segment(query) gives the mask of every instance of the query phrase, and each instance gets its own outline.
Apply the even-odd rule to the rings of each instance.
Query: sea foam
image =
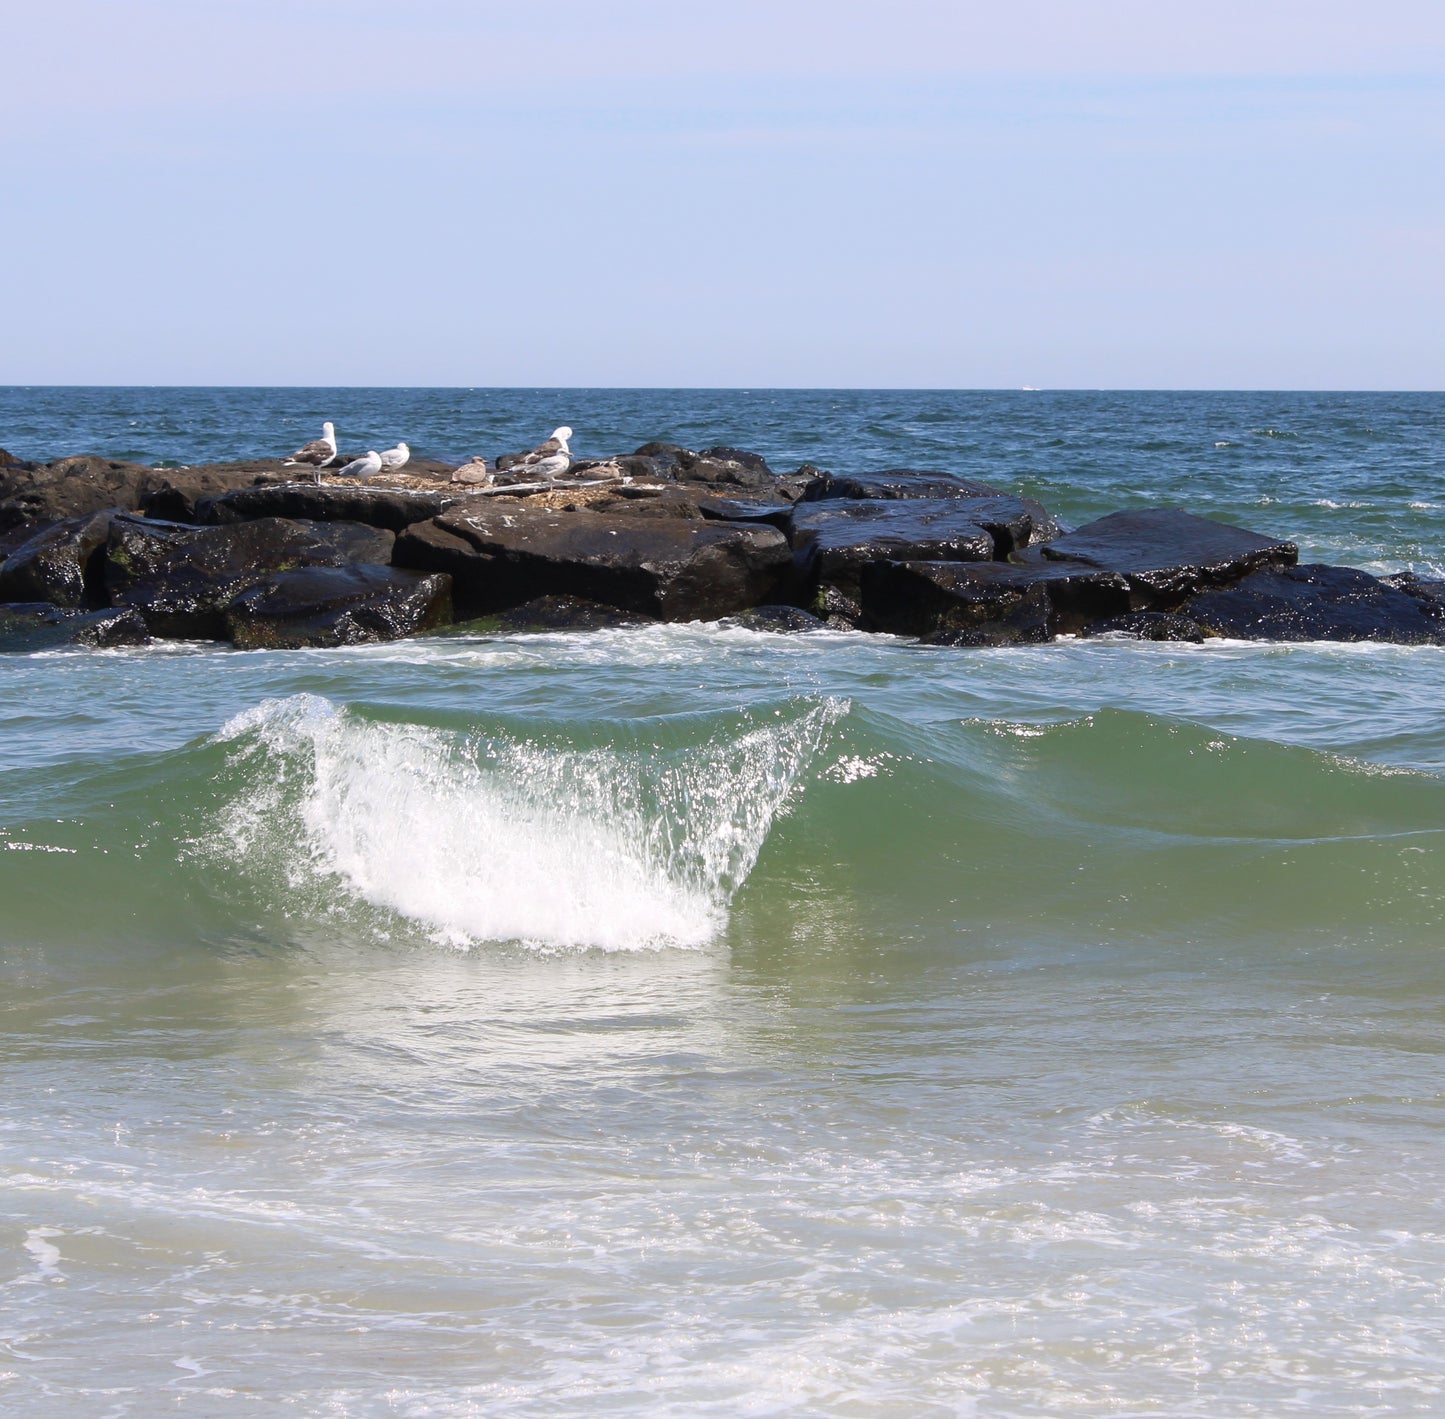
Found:
[[[378,722],[309,694],[264,702],[227,722],[216,738],[234,745],[232,767],[238,789],[220,817],[226,855],[294,892],[321,886],[409,919],[447,942],[518,941],[548,949],[702,947],[717,935],[777,816],[844,705],[834,701],[796,704],[679,748],[644,745],[574,748],[506,735],[472,735],[410,723]]]

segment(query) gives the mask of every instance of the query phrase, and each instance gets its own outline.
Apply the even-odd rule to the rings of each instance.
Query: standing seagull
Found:
[[[380,456],[383,467],[389,470],[402,467],[410,461],[410,448],[404,441],[399,441],[395,447],[381,452]]]
[[[557,427],[549,439],[534,449],[511,462],[507,469],[508,474],[533,479],[549,479],[564,473],[570,468],[572,461],[568,441],[573,435],[573,430],[567,426]]]
[[[352,477],[364,480],[380,472],[383,466],[382,455],[373,449],[362,457],[351,461],[338,471],[338,477]]]
[[[450,481],[455,484],[483,485],[492,483],[493,472],[483,455],[474,455],[470,460],[454,469],[451,474]]]
[[[309,442],[284,461],[283,466],[308,465],[316,471],[317,481],[320,482],[320,470],[332,464],[338,456],[338,450],[333,423],[328,421],[323,424],[323,437]]]

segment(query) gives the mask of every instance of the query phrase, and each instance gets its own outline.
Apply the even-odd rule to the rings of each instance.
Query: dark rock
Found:
[[[558,512],[521,506],[448,513],[430,522],[415,524],[400,535],[393,560],[397,565],[451,572],[458,605],[464,614],[483,614],[549,595],[573,596],[666,620],[710,619],[769,600],[792,562],[787,540],[775,528],[667,517],[641,518],[586,512]]]
[[[434,491],[392,489],[354,484],[288,482],[280,485],[239,489],[219,496],[200,498],[196,508],[197,520],[208,525],[232,524],[263,517],[316,521],[346,521],[397,532],[414,523],[428,520],[474,496],[460,491],[456,495]]]
[[[1380,578],[1383,584],[1398,590],[1420,602],[1422,611],[1428,616],[1438,619],[1445,619],[1445,581],[1425,579],[1411,572],[1403,572]]]
[[[133,610],[72,611],[43,602],[0,604],[0,652],[34,652],[74,646],[109,648],[147,644],[150,639],[143,618]]]
[[[864,618],[862,608],[856,597],[850,597],[837,587],[825,584],[820,587],[812,603],[813,612],[822,620],[825,626],[835,629],[857,629]]]
[[[29,471],[34,469],[37,465],[32,462],[21,459],[4,448],[0,448],[0,470],[9,469],[15,469],[21,471]]]
[[[422,574],[379,565],[311,566],[278,573],[234,598],[224,613],[231,640],[241,649],[291,649],[303,647],[333,647],[397,639],[442,625],[451,619],[450,578],[443,574]]]
[[[833,499],[879,499],[883,500],[956,497],[1010,497],[1007,492],[994,486],[935,470],[889,469],[852,475],[837,475],[821,471],[807,483],[802,495],[803,501],[809,502]]]
[[[797,607],[780,605],[765,605],[753,608],[726,619],[728,624],[751,630],[780,633],[799,633],[824,629],[824,622],[817,617]]]
[[[0,530],[0,562],[39,533],[54,523],[41,521],[24,523]]]
[[[792,533],[794,509],[792,502],[757,501],[733,497],[705,495],[697,499],[696,505],[702,516],[711,520],[750,523],[765,523],[776,527],[786,535]]]
[[[203,500],[216,498],[235,490],[290,482],[298,476],[298,469],[281,467],[275,458],[170,469],[157,469],[139,500],[139,509],[152,518],[192,523],[202,522],[198,506]]]
[[[950,644],[1001,645],[1049,640],[1055,635],[1076,633],[1092,622],[1129,612],[1129,584],[1118,573],[1075,566],[1020,567],[1000,562],[981,563],[914,561],[875,563],[863,569],[860,580],[864,627]]]
[[[634,456],[650,458],[663,476],[683,481],[754,488],[763,488],[778,482],[777,476],[760,455],[726,446],[719,446],[699,451],[690,450],[677,445],[653,441],[637,449]]]
[[[579,506],[577,510],[611,514],[628,517],[669,517],[700,521],[704,515],[698,503],[675,484],[663,488],[635,489],[619,489],[616,496]]]
[[[1114,635],[1140,640],[1163,642],[1202,642],[1206,637],[1203,628],[1194,620],[1177,614],[1158,612],[1135,612],[1099,621],[1084,628],[1084,634],[1091,637]]]
[[[106,542],[112,515],[109,511],[82,518],[70,519],[49,525],[9,554],[0,565],[0,601],[44,602],[71,609],[104,603],[102,552]]]
[[[727,446],[717,446],[699,452],[691,466],[684,465],[687,477],[692,480],[757,488],[769,486],[776,481],[776,476],[763,458],[759,455]]]
[[[793,541],[801,572],[813,583],[835,586],[855,601],[859,594],[859,576],[864,565],[885,560],[988,561],[995,556],[994,536],[961,510],[987,500],[939,499],[897,501],[841,499],[801,505],[796,514]]]
[[[646,618],[605,605],[569,596],[544,596],[515,607],[453,626],[446,634],[511,634],[624,628],[644,623]]]
[[[183,521],[196,521],[195,506],[199,499],[256,484],[284,482],[296,477],[296,470],[282,469],[276,458],[182,468],[157,468],[87,456],[62,459],[42,467],[0,469],[0,526],[59,521],[113,508]]]
[[[14,466],[0,470],[0,528],[16,527],[28,523],[50,523],[88,516],[110,508],[137,509],[143,493],[155,485],[156,471],[142,465],[87,456],[63,458],[47,465],[27,468]]]
[[[1296,545],[1172,508],[1116,512],[1018,556],[1016,562],[1033,566],[1069,565],[1114,572],[1125,578],[1131,591],[1131,610],[1175,610],[1184,598],[1209,588],[1228,585],[1261,568],[1289,566],[1298,560]]]
[[[1258,571],[1230,589],[1208,591],[1190,598],[1179,610],[1215,636],[1255,640],[1306,641],[1378,641],[1410,644],[1445,643],[1445,629],[1438,612],[1419,598],[1356,569],[1315,564]]]
[[[218,527],[196,527],[118,515],[111,522],[105,554],[105,583],[112,605],[139,609],[153,634],[169,637],[222,639],[226,634],[224,610],[238,595],[274,573],[302,567],[387,562],[393,538],[388,532],[354,523],[302,522],[271,518]]]

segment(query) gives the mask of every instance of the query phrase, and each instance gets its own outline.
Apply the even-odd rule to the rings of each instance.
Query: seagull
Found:
[[[452,470],[451,483],[470,484],[489,484],[492,480],[492,471],[483,455],[473,455],[472,459]]]
[[[510,463],[507,470],[508,474],[538,480],[552,478],[564,473],[570,468],[572,461],[568,441],[573,435],[573,430],[566,426],[556,428],[548,440]]]
[[[351,461],[339,470],[337,477],[352,477],[364,480],[380,472],[383,466],[383,455],[372,449],[363,457]]]
[[[308,465],[316,470],[317,481],[320,482],[320,470],[332,464],[338,456],[338,450],[333,423],[328,421],[323,424],[323,437],[306,444],[289,458],[285,460],[283,466]]]
[[[384,468],[393,469],[402,467],[409,462],[411,456],[409,446],[403,441],[399,441],[395,447],[381,452],[380,457]]]

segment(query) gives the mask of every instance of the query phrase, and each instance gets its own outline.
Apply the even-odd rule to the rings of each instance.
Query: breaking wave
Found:
[[[358,901],[417,923],[445,942],[516,941],[548,949],[701,947],[717,935],[777,816],[846,704],[833,700],[790,706],[707,735],[701,743],[576,748],[505,734],[484,735],[371,719],[316,695],[266,701],[228,721],[216,737],[231,750],[228,776],[237,786],[207,847],[304,895],[320,885],[330,897],[338,885]]]

